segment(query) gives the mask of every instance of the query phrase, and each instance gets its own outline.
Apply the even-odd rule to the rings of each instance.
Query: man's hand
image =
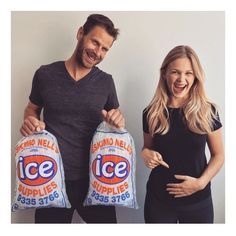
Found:
[[[161,154],[155,151],[151,150],[147,148],[144,148],[141,153],[141,157],[143,158],[145,164],[148,168],[152,169],[159,165],[163,165],[164,167],[169,168],[169,165],[165,162],[164,162],[162,157]]]
[[[28,116],[24,121],[20,130],[21,134],[24,136],[32,135],[35,131],[38,132],[45,129],[45,124],[44,122],[39,120],[33,116]]]
[[[103,119],[109,124],[116,127],[117,128],[124,128],[125,126],[125,120],[122,114],[119,109],[113,109],[107,112],[106,110],[102,110]]]
[[[183,180],[183,182],[179,183],[171,183],[167,184],[167,188],[166,190],[170,193],[168,194],[174,195],[175,198],[190,196],[191,195],[198,191],[202,190],[204,187],[203,185],[198,178],[195,178],[190,176],[180,175],[175,175],[175,178],[181,180]]]

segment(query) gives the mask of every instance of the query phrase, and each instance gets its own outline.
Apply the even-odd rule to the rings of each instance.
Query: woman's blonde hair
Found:
[[[216,105],[210,102],[206,96],[203,84],[204,80],[204,73],[198,57],[194,50],[188,46],[181,45],[174,48],[168,53],[163,62],[160,71],[160,77],[158,85],[154,96],[152,100],[146,109],[147,111],[147,119],[149,126],[149,131],[152,136],[156,133],[162,134],[162,135],[167,133],[170,127],[169,120],[169,114],[167,106],[169,99],[169,93],[165,77],[167,68],[169,64],[179,58],[188,58],[191,63],[195,77],[194,82],[189,92],[189,98],[183,107],[183,111],[186,123],[189,129],[193,132],[200,134],[206,134],[211,132],[213,128],[214,121],[217,117],[217,112]]]

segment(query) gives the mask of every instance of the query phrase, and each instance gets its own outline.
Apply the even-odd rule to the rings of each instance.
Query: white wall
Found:
[[[98,12],[106,15],[112,19],[116,27],[120,28],[121,33],[119,39],[113,46],[106,58],[98,67],[113,75],[115,81],[121,108],[126,118],[126,124],[136,143],[137,157],[136,179],[137,185],[137,195],[140,209],[136,210],[124,208],[117,208],[118,223],[143,223],[143,209],[145,193],[145,185],[150,171],[145,167],[139,155],[143,143],[142,138],[142,111],[150,101],[156,88],[159,75],[159,68],[168,51],[177,45],[190,45],[196,51],[199,56],[206,74],[206,90],[209,98],[219,105],[221,109],[221,119],[224,125],[224,80],[225,76],[224,65],[224,12],[186,12]],[[67,59],[72,53],[76,45],[76,34],[78,29],[85,21],[88,15],[96,12],[12,12],[12,83],[11,87],[12,125],[12,197],[14,192],[15,178],[14,146],[21,137],[19,131],[23,118],[23,111],[28,101],[28,97],[31,87],[32,77],[35,71],[40,65],[50,63],[54,61]],[[216,223],[225,223],[225,182],[224,167],[212,182],[212,188]],[[34,222],[34,209],[12,213],[12,223],[29,223]],[[79,222],[80,218],[76,214],[72,222]]]

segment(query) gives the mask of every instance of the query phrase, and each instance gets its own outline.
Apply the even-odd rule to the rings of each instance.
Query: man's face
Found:
[[[107,33],[105,29],[99,26],[95,26],[87,35],[84,35],[82,27],[79,31],[77,36],[78,40],[77,55],[77,60],[78,64],[88,69],[90,69],[102,61],[108,51],[111,47],[113,43],[114,39],[112,36]]]

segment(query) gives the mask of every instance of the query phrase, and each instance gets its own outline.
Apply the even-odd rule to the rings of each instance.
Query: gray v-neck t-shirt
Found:
[[[32,103],[43,108],[43,119],[46,124],[46,130],[53,134],[57,138],[62,157],[66,180],[77,180],[88,176],[89,172],[89,150],[92,137],[97,127],[102,120],[101,109],[109,110],[118,108],[119,104],[114,83],[112,76],[104,72],[97,67],[93,67],[87,75],[78,81],[75,81],[69,74],[65,66],[64,60],[47,65],[41,66],[36,72],[33,79],[32,88],[29,98]]]

